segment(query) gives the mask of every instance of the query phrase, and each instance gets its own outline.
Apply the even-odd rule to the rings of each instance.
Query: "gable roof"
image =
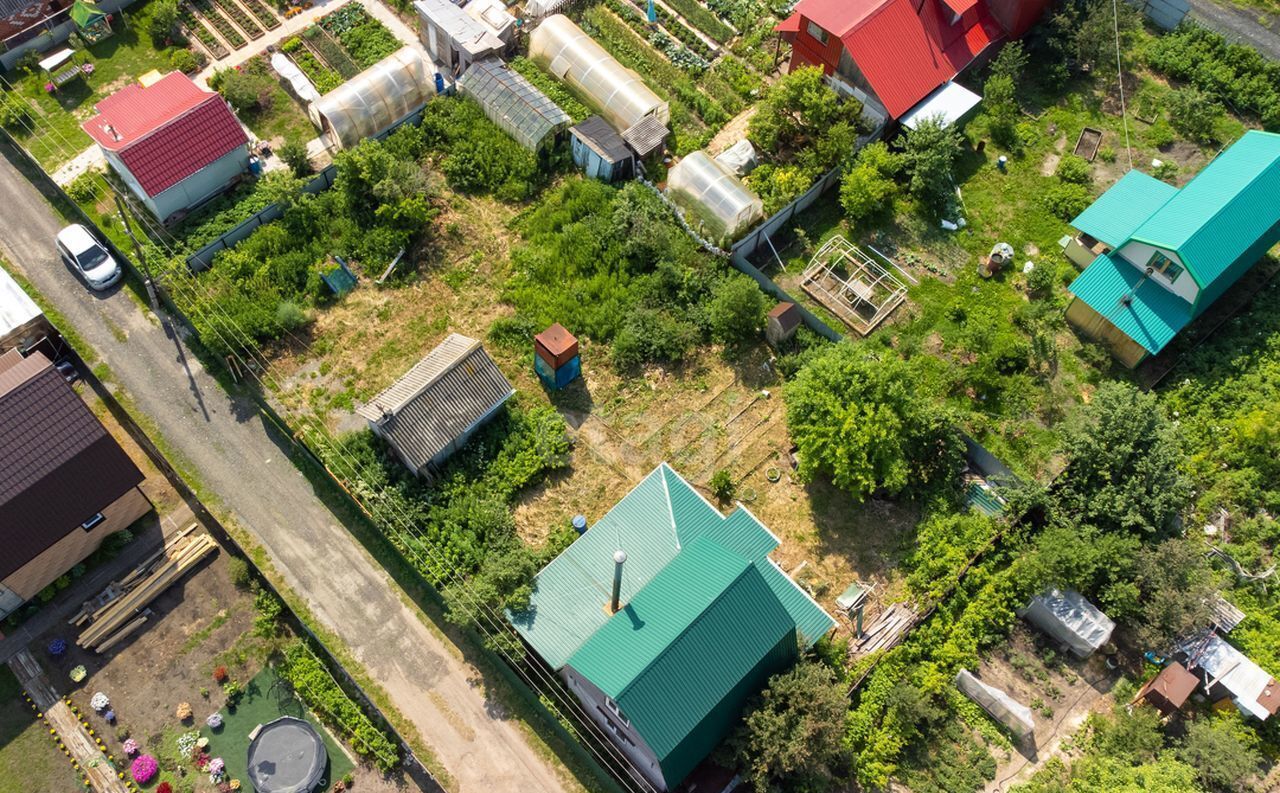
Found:
[[[1188,270],[1201,286],[1207,286],[1226,273],[1232,264],[1261,238],[1276,233],[1280,217],[1280,134],[1250,130],[1220,154],[1159,208],[1131,235],[1133,239],[1177,250]]]
[[[1280,685],[1264,670],[1232,645],[1211,632],[1202,638],[1196,637],[1181,648],[1188,653],[1187,665],[1190,670],[1200,675],[1207,691],[1219,684],[1229,693],[1233,701],[1240,710],[1261,720],[1265,720],[1280,708]]]
[[[669,785],[685,777],[730,729],[746,698],[762,682],[755,678],[776,671],[795,657],[795,622],[774,596],[755,564],[704,536],[694,540],[570,658],[568,664],[612,699],[659,759]],[[740,684],[751,678],[750,692]]]
[[[1073,227],[1114,248],[1121,246],[1157,210],[1178,192],[1177,188],[1135,169],[1128,172],[1107,190],[1079,215],[1070,222]]]
[[[571,124],[570,116],[524,77],[497,59],[485,59],[473,62],[458,82],[461,88],[478,102],[491,120],[527,149],[536,150],[549,135]]]
[[[1113,254],[1104,254],[1097,257],[1068,287],[1069,291],[1088,305],[1149,352],[1156,355],[1192,320],[1193,305],[1160,285],[1144,280],[1142,271]],[[1126,295],[1133,295],[1127,306],[1123,301]]]
[[[794,620],[802,647],[807,647],[835,626],[834,620],[767,557],[780,542],[741,504],[726,517],[714,508],[666,463],[662,463],[605,515],[538,574],[529,612],[512,617],[518,631],[550,666],[558,669],[610,619],[604,607],[611,593],[615,550],[627,552],[621,587],[621,602],[631,602],[641,590],[697,539],[704,537],[750,562],[756,562],[759,574]]]
[[[0,356],[0,458],[5,462],[0,468],[0,580],[12,574],[89,519],[143,481],[142,474],[81,399],[39,351],[24,359],[15,349]]]
[[[225,101],[217,93],[200,89],[182,72],[173,72],[149,86],[131,83],[95,105],[98,115],[83,123],[82,127],[102,148],[116,153],[149,196],[155,196],[248,142],[247,136]]]
[[[612,164],[629,159],[632,155],[621,135],[601,116],[593,115],[570,128],[570,132],[604,160]]]
[[[379,431],[419,471],[437,455],[505,402],[515,391],[478,341],[454,332],[433,349],[402,377],[367,403],[357,408],[357,413],[378,426]]]

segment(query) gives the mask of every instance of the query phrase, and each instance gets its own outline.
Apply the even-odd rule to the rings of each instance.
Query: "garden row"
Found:
[[[344,81],[342,75],[332,68],[324,63],[317,57],[300,36],[294,36],[284,41],[281,46],[282,51],[287,54],[312,83],[320,94],[326,94],[341,85]]]
[[[361,4],[353,2],[320,19],[318,25],[336,38],[349,57],[362,69],[369,67],[398,50],[403,45],[386,26],[370,15]]]
[[[664,3],[672,8],[685,19],[720,44],[727,42],[734,34],[734,30],[709,9],[697,0],[663,0]]]
[[[197,15],[210,24],[222,39],[233,49],[238,49],[246,44],[246,40],[236,27],[223,15],[217,9],[210,0],[190,0],[191,4],[197,13]]]
[[[195,37],[212,58],[219,59],[226,57],[228,51],[224,45],[212,31],[202,22],[200,17],[190,5],[185,3],[180,6],[179,18],[186,32]]]

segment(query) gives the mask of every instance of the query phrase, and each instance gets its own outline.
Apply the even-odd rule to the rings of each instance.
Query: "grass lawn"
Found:
[[[224,721],[223,727],[215,732],[204,726],[200,732],[210,740],[210,755],[225,760],[228,777],[241,780],[242,786],[247,787],[247,751],[250,741],[248,736],[257,726],[286,715],[306,720],[316,727],[323,739],[329,756],[329,766],[322,778],[329,781],[339,779],[353,770],[354,764],[325,728],[305,707],[287,686],[280,682],[273,670],[267,667],[246,684],[244,697],[233,711],[225,708],[220,711]]]
[[[272,90],[267,108],[241,112],[237,114],[260,140],[274,140],[277,145],[285,141],[296,140],[304,143],[319,134],[302,107],[285,92],[274,75],[269,73],[269,67],[264,56],[257,56],[244,63],[243,69],[247,71],[262,70],[268,73]]]
[[[0,793],[64,793],[81,788],[79,777],[72,768],[68,759],[61,755],[34,713],[23,699],[18,682],[7,666],[0,664]]]
[[[146,0],[117,15],[116,34],[78,53],[77,57],[94,66],[94,74],[73,81],[52,94],[44,92],[45,76],[38,72],[25,74],[18,68],[6,76],[14,87],[8,99],[16,99],[28,105],[34,117],[34,132],[21,128],[14,131],[15,137],[26,146],[47,170],[54,170],[91,144],[89,136],[80,129],[80,123],[94,115],[94,104],[148,71],[170,72],[170,53],[174,48],[157,49],[145,32],[151,13],[151,0]],[[122,15],[125,20],[122,26],[118,20]]]

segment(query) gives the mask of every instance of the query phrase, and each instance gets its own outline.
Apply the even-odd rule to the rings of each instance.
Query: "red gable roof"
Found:
[[[136,84],[129,85],[96,104],[98,115],[83,124],[83,129],[103,148],[116,153],[149,196],[157,195],[247,142],[247,138],[237,119],[218,94],[200,89],[184,74],[176,71],[147,87]]]
[[[825,30],[838,36],[879,99],[893,119],[902,116],[939,86],[952,79],[1003,33],[1000,26],[991,16],[985,3],[965,0],[910,0],[801,0],[794,15],[811,20]],[[953,24],[950,20],[956,8],[964,8],[963,17]]]

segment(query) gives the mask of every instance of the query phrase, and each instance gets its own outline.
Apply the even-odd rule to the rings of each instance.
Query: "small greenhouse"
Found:
[[[729,240],[763,217],[763,204],[760,198],[752,192],[725,166],[709,157],[702,151],[695,151],[671,168],[668,174],[668,194],[691,214],[690,221],[695,227],[701,225],[709,237],[716,240]]]
[[[473,63],[459,81],[460,89],[479,103],[488,118],[528,150],[536,151],[572,122],[569,115],[521,75],[494,58]]]
[[[629,129],[646,116],[653,116],[664,125],[670,121],[669,106],[647,87],[637,73],[623,66],[573,22],[563,15],[557,14],[544,19],[530,35],[529,54],[538,64],[579,92],[611,124],[620,131]]]
[[[349,148],[363,139],[381,133],[421,109],[434,93],[432,72],[420,51],[412,47],[404,47],[356,76],[311,104],[309,110],[312,122],[340,148]]]
[[[1071,652],[1079,658],[1086,658],[1109,641],[1115,626],[1114,622],[1077,591],[1052,588],[1033,598],[1027,607],[1019,612],[1019,616],[1027,620],[1054,639],[1068,646]]]

